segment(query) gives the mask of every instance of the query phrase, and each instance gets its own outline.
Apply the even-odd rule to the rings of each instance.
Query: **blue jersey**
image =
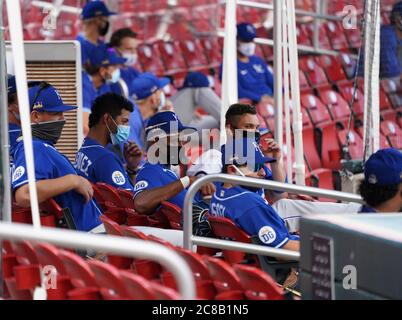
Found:
[[[269,180],[274,181],[272,171],[266,166],[263,167],[263,168],[265,172],[266,176],[265,177],[266,180]],[[255,192],[263,198],[265,199],[265,189],[262,188]],[[283,193],[283,191],[278,191],[272,190],[274,193],[279,194]],[[287,183],[287,178],[286,176],[285,182]]]
[[[260,101],[263,95],[273,96],[273,92],[274,84],[273,76],[267,65],[264,60],[255,55],[250,57],[248,63],[243,62],[238,59],[237,63],[238,67],[238,99],[250,99],[254,101]],[[222,71],[222,65],[221,67],[221,73]]]
[[[145,126],[146,122],[143,120],[142,115],[137,105],[133,103],[134,109],[133,107],[133,111],[130,115],[129,123],[130,127],[130,134],[128,139],[131,141],[135,142],[142,150],[145,150]]]
[[[99,96],[105,93],[110,92],[111,92],[111,90],[110,86],[106,84],[102,85],[99,89],[96,89],[89,74],[83,71],[82,74],[82,83],[83,105],[83,111],[86,112],[91,113],[92,106],[95,99]]]
[[[96,141],[87,137],[84,141],[82,146],[76,155],[75,168],[78,174],[87,179],[93,183],[101,182],[106,183],[116,188],[127,189],[125,190],[134,191],[134,188],[121,162],[116,154],[101,145]]]
[[[269,246],[277,248],[283,247],[289,240],[299,240],[299,237],[289,234],[284,222],[273,208],[263,199],[257,194],[239,186],[226,189],[221,183],[217,188],[211,200],[209,214],[224,217],[230,219],[250,236],[258,236],[261,242]]]
[[[9,123],[9,142],[11,150],[14,146],[15,146],[17,142],[17,138],[22,135],[21,127],[15,124],[11,123]]]
[[[91,57],[98,55],[93,51],[101,51],[105,53],[105,56],[108,48],[106,44],[102,41],[100,40],[99,39],[97,44],[94,44],[86,39],[83,34],[81,34],[76,37],[76,40],[80,42],[81,46],[81,59],[83,67],[86,63],[91,63]]]
[[[167,166],[159,164],[151,164],[147,161],[139,171],[136,177],[136,182],[134,190],[134,198],[143,191],[147,190],[151,190],[156,188],[165,186],[171,183],[180,180],[176,173],[169,169]],[[172,198],[168,199],[168,201],[178,206],[183,210],[184,200],[188,190],[184,189],[182,191]],[[202,201],[198,192],[194,198],[194,202]]]
[[[70,174],[76,175],[76,171],[70,161],[50,144],[42,140],[33,138],[33,148],[35,163],[35,176],[37,181],[60,178]],[[93,199],[87,203],[82,195],[72,190],[55,197],[55,201],[63,208],[69,208],[72,214],[77,230],[84,231],[90,231],[101,224],[99,217],[102,213]],[[14,192],[22,186],[28,183],[27,171],[24,150],[24,146],[21,140],[13,150],[14,168],[12,178],[12,188]]]

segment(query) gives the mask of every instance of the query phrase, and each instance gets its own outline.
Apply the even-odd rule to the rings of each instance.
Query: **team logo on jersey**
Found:
[[[260,73],[264,73],[264,67],[262,65],[258,64],[254,64],[253,67],[254,68],[256,72]]]
[[[242,75],[244,76],[248,74],[248,71],[246,70],[240,70],[241,75]]]
[[[14,182],[21,178],[23,176],[25,172],[25,168],[22,166],[18,166],[20,167],[17,167],[14,171],[12,179],[13,181]]]
[[[135,184],[134,191],[142,190],[143,189],[147,188],[148,184],[148,182],[144,180],[142,180],[140,181]]]
[[[270,244],[274,242],[276,238],[276,233],[272,227],[268,226],[265,226],[261,228],[258,233],[259,239],[265,244]]]
[[[114,171],[112,174],[112,179],[115,184],[120,185],[124,185],[126,182],[126,180],[123,174],[119,171]]]

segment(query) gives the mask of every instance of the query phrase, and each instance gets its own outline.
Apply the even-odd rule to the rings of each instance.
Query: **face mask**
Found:
[[[130,133],[130,126],[121,125],[117,125],[111,116],[112,121],[114,122],[117,127],[117,132],[113,134],[106,123],[107,128],[109,131],[112,144],[115,145],[123,143],[127,141]]]
[[[256,46],[256,44],[252,42],[248,43],[240,43],[238,51],[243,54],[245,56],[249,57],[253,55],[254,55]]]
[[[158,107],[158,111],[161,111],[166,104],[166,96],[164,92],[162,91],[160,95],[160,103]]]
[[[127,59],[125,63],[126,66],[130,66],[134,65],[137,61],[138,56],[136,55],[138,54],[127,53],[123,53],[122,56],[126,59]]]
[[[101,36],[105,36],[108,32],[110,24],[108,21],[104,24],[104,25],[98,28],[98,31]]]
[[[120,79],[121,76],[120,69],[116,69],[112,74],[111,79],[107,79],[106,82],[108,84],[113,84],[117,83]]]
[[[66,122],[65,120],[56,120],[58,121],[53,121],[45,122],[37,124],[33,124],[31,125],[32,135],[35,139],[36,138],[49,142],[53,145],[55,145],[58,141],[61,135],[64,126]]]

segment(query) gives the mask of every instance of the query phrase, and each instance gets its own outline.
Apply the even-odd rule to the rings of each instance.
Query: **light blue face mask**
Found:
[[[114,122],[117,127],[117,132],[113,134],[107,125],[106,123],[106,125],[110,133],[111,141],[113,145],[122,144],[120,143],[125,143],[128,139],[130,132],[130,126],[122,125],[117,125],[113,118],[111,116],[112,121]]]
[[[112,78],[107,80],[106,81],[107,84],[113,84],[117,83],[120,79],[121,78],[121,74],[120,69],[116,69],[112,74]]]
[[[164,92],[162,90],[160,97],[160,105],[158,107],[158,111],[160,111],[165,107],[166,103],[166,96]]]

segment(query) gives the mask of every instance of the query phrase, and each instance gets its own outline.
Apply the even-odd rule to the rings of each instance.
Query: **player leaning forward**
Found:
[[[39,204],[53,197],[62,208],[69,208],[76,226],[78,230],[88,232],[96,232],[102,224],[99,218],[101,212],[93,199],[93,190],[89,181],[77,175],[73,166],[67,158],[54,147],[61,135],[65,123],[64,112],[73,110],[78,107],[65,105],[56,89],[47,83],[44,82],[29,89],[30,115],[32,132],[36,185]],[[24,145],[21,136],[16,145],[11,151],[14,161],[14,167],[12,179],[12,187],[18,206],[28,207],[30,203],[26,162],[24,152]]]

